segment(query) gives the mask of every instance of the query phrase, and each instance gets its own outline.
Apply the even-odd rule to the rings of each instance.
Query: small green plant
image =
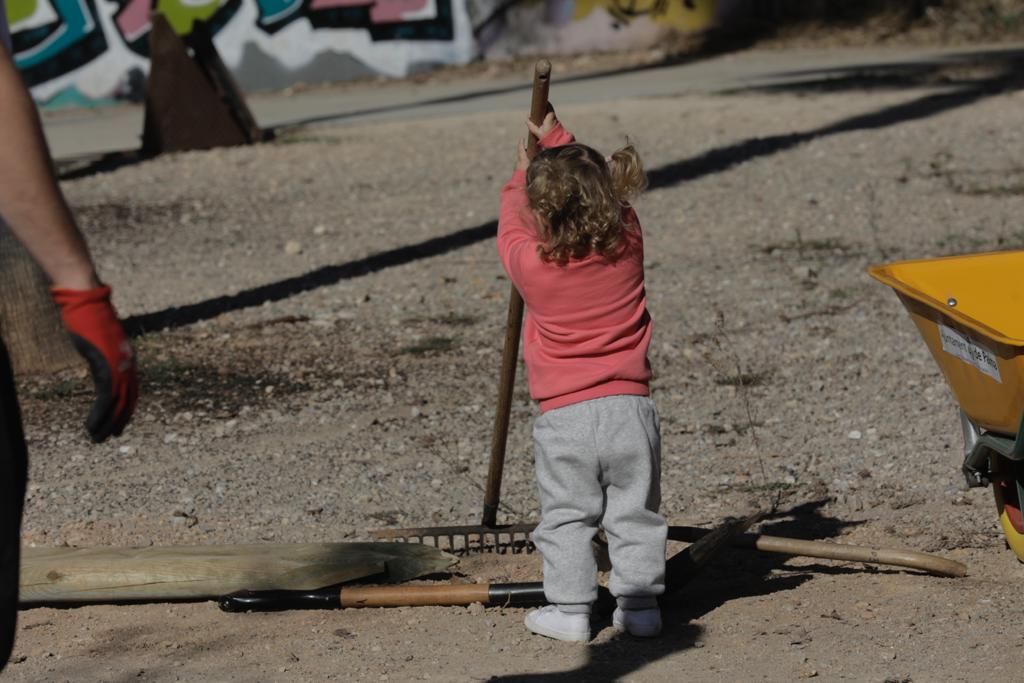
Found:
[[[1003,197],[1020,195],[1024,194],[1024,181],[1019,170],[1015,170],[1004,173],[980,173],[963,174],[972,176],[972,179],[954,177],[951,173],[948,177],[949,186],[956,193],[968,196],[984,196]]]
[[[455,340],[448,337],[429,337],[414,345],[405,347],[400,351],[407,354],[420,355],[449,351],[454,348]]]
[[[805,239],[800,238],[779,242],[774,242],[755,247],[760,253],[769,255],[779,252],[795,252],[802,256],[807,253],[836,253],[844,255],[850,255],[855,253],[855,249],[838,238],[832,237]]]
[[[756,371],[745,371],[741,370],[732,374],[719,376],[715,380],[716,384],[722,386],[732,386],[741,387],[760,386],[766,384],[772,374],[770,370]]]
[[[753,483],[748,483],[742,484],[736,487],[741,492],[752,494],[786,494],[799,488],[803,485],[797,482],[769,481],[763,484]]]
[[[443,325],[452,326],[471,326],[477,323],[479,319],[474,316],[459,314],[453,312],[449,312],[443,315],[431,318],[430,322]]]
[[[408,325],[417,325],[426,323],[456,327],[462,327],[471,326],[479,322],[479,317],[456,313],[451,311],[444,314],[425,318],[416,316],[404,319],[404,323]]]
[[[829,291],[829,297],[833,299],[837,299],[842,300],[847,299],[850,295],[845,289],[841,288],[834,288]]]
[[[260,405],[270,400],[307,391],[309,387],[304,382],[294,380],[285,375],[264,369],[220,367],[166,356],[151,358],[140,356],[139,371],[139,380],[146,396],[154,400],[162,401],[165,407],[173,407],[178,410],[188,410],[198,407],[214,411],[219,415],[235,415],[243,405]]]
[[[41,401],[62,400],[81,395],[88,395],[92,390],[91,384],[84,380],[78,381],[67,379],[61,379],[54,383],[34,387],[28,391],[28,395],[32,398]]]

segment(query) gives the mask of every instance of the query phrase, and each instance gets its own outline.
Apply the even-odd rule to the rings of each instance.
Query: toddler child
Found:
[[[522,343],[530,391],[542,411],[534,425],[535,465],[542,516],[533,538],[543,557],[545,595],[550,605],[527,614],[526,625],[531,632],[562,640],[586,642],[590,637],[590,610],[597,596],[597,567],[591,544],[599,525],[605,530],[612,566],[609,587],[617,602],[612,625],[637,636],[655,636],[662,630],[657,596],[664,592],[666,524],[660,513],[660,431],[656,408],[649,396],[650,365],[647,356],[653,326],[646,305],[641,227],[629,201],[646,187],[646,177],[635,149],[630,145],[607,157],[573,139],[550,110],[541,125],[526,124],[539,141],[539,152],[531,162],[521,141],[518,146],[516,170],[501,192],[498,247],[503,266],[526,303]]]

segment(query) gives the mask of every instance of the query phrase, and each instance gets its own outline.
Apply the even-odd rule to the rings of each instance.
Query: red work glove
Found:
[[[110,300],[111,289],[108,285],[88,290],[77,290],[53,287],[51,291],[54,300],[60,308],[63,321],[75,347],[88,363],[95,386],[96,397],[86,421],[86,427],[93,441],[99,443],[111,436],[120,435],[132,416],[137,398],[137,380],[134,353]]]

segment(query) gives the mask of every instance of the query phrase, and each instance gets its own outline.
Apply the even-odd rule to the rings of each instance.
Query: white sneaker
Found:
[[[562,612],[554,605],[549,605],[528,613],[525,618],[525,625],[533,633],[564,641],[581,642],[588,642],[590,638],[590,622],[588,614]]]
[[[653,637],[659,635],[662,629],[661,613],[659,608],[652,608],[636,610],[624,610],[616,607],[612,619],[613,627],[618,630],[625,630],[631,635],[639,637]]]

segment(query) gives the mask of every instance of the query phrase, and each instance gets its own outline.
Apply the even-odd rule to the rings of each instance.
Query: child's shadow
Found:
[[[583,665],[569,671],[507,674],[490,678],[491,683],[538,682],[550,683],[617,680],[663,658],[692,647],[700,647],[704,630],[700,625],[692,623],[733,599],[766,595],[795,588],[812,578],[811,573],[793,574],[777,577],[771,576],[789,557],[727,548],[722,550],[686,588],[672,600],[662,600],[664,627],[662,635],[653,639],[640,639],[618,634],[607,641],[601,637],[588,647],[588,659]],[[774,515],[760,527],[760,532],[769,535],[789,535],[810,539],[833,538],[844,528],[857,524],[822,515],[819,509],[828,501],[814,501]],[[603,588],[594,610],[595,622],[609,625],[615,600]]]

